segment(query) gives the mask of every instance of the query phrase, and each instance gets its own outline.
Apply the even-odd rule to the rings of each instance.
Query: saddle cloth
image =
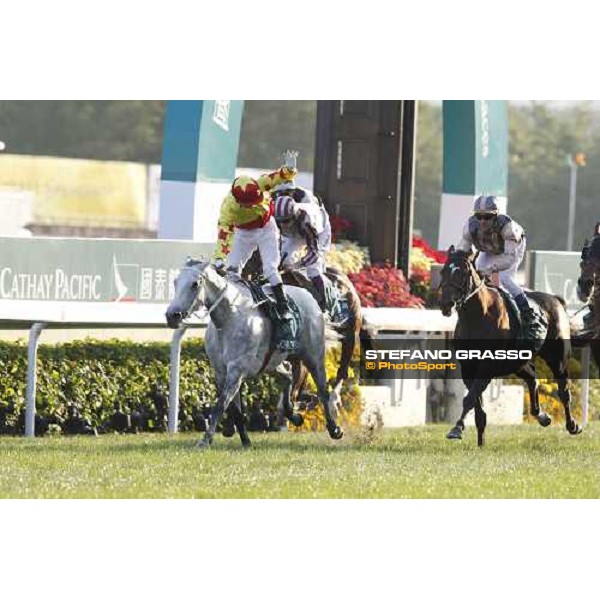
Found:
[[[511,330],[516,332],[519,340],[533,342],[536,352],[543,344],[547,332],[548,324],[545,315],[537,303],[528,295],[529,306],[533,309],[537,322],[541,326],[537,328],[537,334],[535,339],[530,340],[525,335],[520,311],[512,295],[502,287],[495,287],[504,299],[508,311]]]
[[[272,322],[272,344],[279,350],[285,352],[297,352],[300,332],[300,310],[292,297],[288,296],[288,303],[292,319],[288,321],[283,321],[279,316],[277,309],[277,305],[272,291],[270,285],[262,285],[252,281],[242,280],[244,284],[250,291],[254,302],[259,305],[261,312]]]

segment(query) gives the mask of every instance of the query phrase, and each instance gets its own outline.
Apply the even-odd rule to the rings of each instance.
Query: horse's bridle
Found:
[[[463,288],[449,282],[448,285],[452,288],[459,291],[461,294],[465,292],[466,296],[456,301],[455,302],[456,310],[458,311],[462,310],[467,302],[473,297],[482,289],[485,284],[485,279],[482,277],[480,283],[473,290],[469,292],[468,289],[474,281],[471,265],[468,262],[467,264],[469,271],[469,278],[467,284],[467,291],[463,292]],[[441,288],[441,282],[439,287]]]
[[[198,289],[195,300],[192,303],[189,309],[182,314],[182,321],[196,315],[200,320],[210,316],[211,314],[223,300],[225,298],[227,291],[227,285],[224,286],[222,291],[219,294],[217,298],[210,307],[206,307],[200,293],[203,288],[205,276],[197,271],[194,267],[182,267],[181,270],[187,270],[195,272],[193,273],[198,273],[199,277],[197,281],[198,285]],[[201,304],[204,304],[204,314],[201,313]]]

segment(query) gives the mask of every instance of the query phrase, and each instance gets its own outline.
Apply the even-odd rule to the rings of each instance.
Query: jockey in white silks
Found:
[[[276,186],[292,179],[297,173],[296,167],[286,164],[277,171],[263,175],[256,180],[245,176],[238,177],[234,180],[230,191],[223,201],[221,207],[218,226],[218,240],[213,256],[214,263],[218,268],[225,260],[227,269],[240,275],[243,268],[255,250],[259,251],[263,267],[263,273],[271,285],[277,304],[277,311],[281,319],[288,321],[291,317],[287,297],[283,288],[281,276],[278,271],[280,262],[279,239],[279,231],[273,217],[274,207],[270,192]]]
[[[319,199],[307,189],[297,186],[291,181],[276,187],[273,193],[275,197],[275,218],[281,232],[281,246],[282,268],[292,268],[297,265],[305,267],[316,293],[316,298],[321,309],[325,312],[325,283],[323,277],[325,269],[325,254],[331,248],[331,228],[328,214]],[[304,256],[298,256],[304,251]]]
[[[475,265],[477,270],[484,276],[489,276],[496,272],[499,274],[500,283],[513,297],[520,311],[525,338],[536,338],[540,325],[537,320],[536,315],[516,277],[518,267],[524,258],[526,247],[526,239],[524,229],[510,217],[499,212],[496,196],[480,196],[475,200],[473,213],[464,226],[462,238],[456,248],[469,253],[473,245],[480,252]]]

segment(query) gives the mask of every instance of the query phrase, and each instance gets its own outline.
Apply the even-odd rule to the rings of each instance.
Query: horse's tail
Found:
[[[327,320],[325,320],[324,339],[326,347],[329,347],[335,345],[343,339],[343,335],[339,333],[333,324]]]

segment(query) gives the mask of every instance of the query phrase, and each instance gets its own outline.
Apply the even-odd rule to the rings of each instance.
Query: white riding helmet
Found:
[[[278,185],[273,188],[272,193],[274,195],[288,195],[292,193],[296,186],[293,180],[290,180]]]
[[[499,210],[496,196],[492,195],[488,196],[483,195],[478,197],[475,201],[474,206],[474,214],[498,214]]]

